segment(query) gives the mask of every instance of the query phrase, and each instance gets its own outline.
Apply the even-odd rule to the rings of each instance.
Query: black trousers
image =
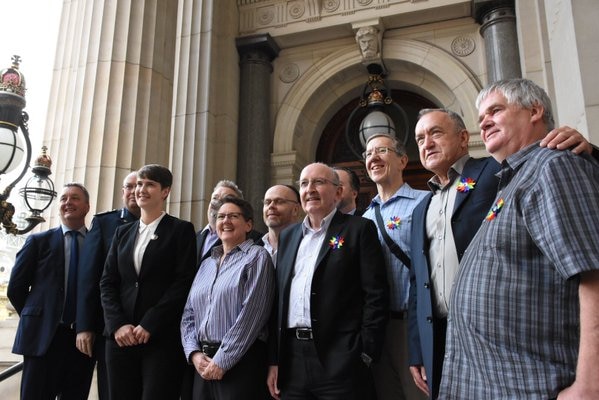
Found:
[[[97,360],[96,367],[97,387],[99,400],[109,400],[108,378],[106,365],[105,348],[106,339],[101,333],[97,333],[94,344],[94,354]]]
[[[106,360],[108,375],[110,396],[110,400],[179,400],[183,372],[186,365],[185,357],[181,346],[179,337],[171,336],[152,342],[152,337],[148,344],[126,347],[119,347],[113,339],[106,340]]]
[[[58,395],[61,400],[82,400],[87,399],[91,384],[95,360],[78,351],[75,345],[76,335],[74,330],[60,325],[46,354],[40,357],[24,356],[24,361],[21,382],[21,400],[54,400]]]
[[[288,369],[285,373],[285,382],[279,382],[282,400],[372,400],[375,396],[372,374],[368,367],[357,356],[351,373],[341,378],[330,378],[318,357],[313,340],[304,341],[291,337],[286,339],[290,359],[286,363]]]
[[[266,344],[259,340],[257,340],[248,350],[238,363],[226,372],[222,380],[205,380],[195,371],[193,387],[193,400],[263,400],[270,399],[266,383],[267,373],[267,359]]]

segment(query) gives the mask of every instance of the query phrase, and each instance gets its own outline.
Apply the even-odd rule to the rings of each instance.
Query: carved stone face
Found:
[[[356,39],[360,48],[363,58],[367,59],[376,57],[379,51],[378,48],[378,32],[375,28],[371,27],[364,27],[359,29],[356,35]]]

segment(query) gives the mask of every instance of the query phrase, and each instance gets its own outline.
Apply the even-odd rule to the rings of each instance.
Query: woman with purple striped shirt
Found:
[[[266,355],[267,324],[274,296],[274,269],[269,253],[262,247],[257,245],[247,236],[253,226],[253,209],[246,200],[225,196],[217,214],[216,231],[223,244],[214,248],[210,256],[203,261],[196,275],[186,303],[181,323],[181,336],[186,358],[195,368],[192,398],[212,400],[256,399],[263,400],[268,398],[266,383],[267,362]]]

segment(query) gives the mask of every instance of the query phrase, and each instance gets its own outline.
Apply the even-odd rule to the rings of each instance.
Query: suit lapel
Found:
[[[285,245],[288,249],[293,249],[293,251],[289,251],[285,253],[285,260],[282,260],[280,264],[283,268],[277,270],[282,274],[281,278],[281,282],[286,282],[287,287],[291,280],[290,278],[294,269],[295,261],[301,240],[303,239],[303,234],[302,227],[301,223],[299,223],[293,227],[288,241]]]
[[[158,246],[160,239],[165,240],[170,230],[170,219],[167,213],[162,219],[157,226],[153,236],[149,240],[143,255],[139,273],[140,278],[144,272],[146,265],[153,264],[152,260],[154,260],[156,251],[156,246]]]
[[[338,211],[334,215],[328,228],[325,234],[325,237],[322,245],[320,249],[318,257],[316,261],[316,269],[318,268],[330,250],[329,240],[334,237],[338,237],[345,226],[347,221],[344,222],[345,216]]]
[[[477,182],[484,168],[484,163],[480,162],[476,159],[470,158],[466,163],[463,170],[462,175],[463,178],[472,178],[476,182]],[[457,192],[452,216],[458,211],[464,202],[470,194],[472,190],[476,190],[476,184],[473,189],[465,192]]]

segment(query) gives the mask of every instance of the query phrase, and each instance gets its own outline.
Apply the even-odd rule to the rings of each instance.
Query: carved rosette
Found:
[[[281,71],[279,75],[279,78],[282,82],[287,83],[291,83],[298,79],[300,74],[299,67],[294,63],[290,63],[285,66]]]
[[[325,10],[327,12],[334,12],[338,9],[340,4],[340,0],[324,0],[323,3],[323,10]]]
[[[457,56],[462,57],[468,56],[474,52],[476,46],[474,41],[471,37],[467,36],[458,36],[452,41],[451,46],[452,53]]]
[[[294,19],[298,19],[302,17],[304,15],[305,11],[305,5],[303,1],[293,1],[288,3],[288,12],[290,17]]]
[[[272,7],[265,7],[258,9],[256,14],[257,16],[257,20],[259,25],[267,25],[271,23],[274,19],[275,13],[275,8],[271,6]]]

